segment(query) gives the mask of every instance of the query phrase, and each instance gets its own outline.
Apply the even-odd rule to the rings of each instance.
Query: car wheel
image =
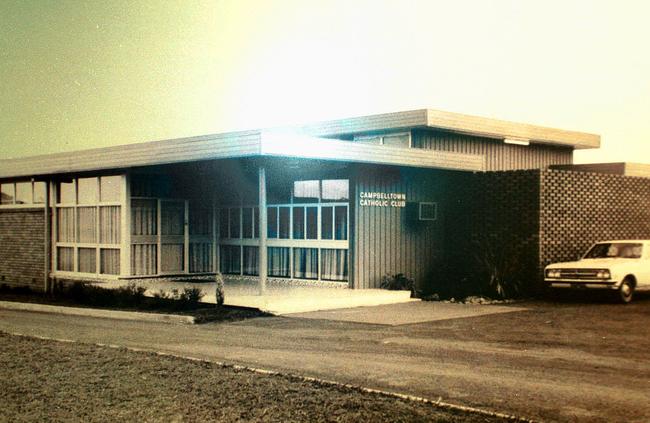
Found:
[[[625,278],[619,288],[618,292],[619,300],[623,303],[627,303],[631,302],[633,297],[634,291],[634,286],[630,278]]]

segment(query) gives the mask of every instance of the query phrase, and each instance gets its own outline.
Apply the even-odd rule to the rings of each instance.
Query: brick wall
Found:
[[[28,286],[36,290],[42,290],[44,284],[43,280],[44,260],[44,214],[43,209],[8,209],[0,211],[0,284],[6,284],[10,286]]]
[[[650,238],[650,178],[635,177],[618,175],[553,170],[541,172],[540,205],[540,278],[543,267],[552,262],[573,260],[595,242],[610,239],[627,239]]]

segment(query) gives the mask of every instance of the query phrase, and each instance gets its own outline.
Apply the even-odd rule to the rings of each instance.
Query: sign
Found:
[[[406,206],[406,194],[402,193],[373,192],[361,191],[359,195],[361,206],[384,207],[397,207],[401,208]]]

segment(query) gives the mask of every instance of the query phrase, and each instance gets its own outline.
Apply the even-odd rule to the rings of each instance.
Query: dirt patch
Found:
[[[302,381],[287,376],[263,375],[221,367],[212,363],[198,362],[148,353],[100,347],[86,344],[56,342],[8,335],[0,332],[0,341],[3,347],[0,353],[0,407],[3,411],[3,418],[12,421],[244,421],[284,422],[289,421],[395,421],[496,422],[504,419],[438,409],[430,404],[417,403],[378,395]]]

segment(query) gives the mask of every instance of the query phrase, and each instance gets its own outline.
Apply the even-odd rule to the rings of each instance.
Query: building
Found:
[[[484,230],[476,224],[503,210],[525,210],[527,207],[537,207],[533,215],[515,216],[516,221],[536,221],[539,227],[541,176],[551,167],[573,165],[573,150],[600,147],[600,136],[426,109],[330,121],[286,129],[234,132],[0,161],[0,283],[46,289],[52,279],[120,279],[209,275],[219,271],[230,278],[252,279],[263,288],[267,280],[282,279],[301,284],[378,288],[382,276],[402,272],[422,284],[435,277],[439,269],[458,263],[470,248],[470,241]],[[496,217],[491,225],[512,226],[512,221],[498,223]],[[540,240],[538,227],[536,236],[538,265]],[[524,202],[523,209],[509,207]],[[516,181],[526,180],[532,188]]]

